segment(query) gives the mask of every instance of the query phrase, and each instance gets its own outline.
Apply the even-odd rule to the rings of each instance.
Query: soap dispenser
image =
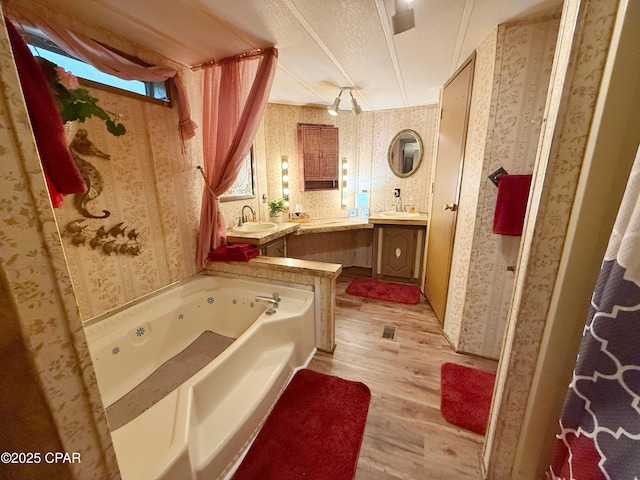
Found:
[[[415,209],[415,205],[413,199],[413,197],[410,197],[409,207],[409,211],[411,214],[415,214],[416,213]]]

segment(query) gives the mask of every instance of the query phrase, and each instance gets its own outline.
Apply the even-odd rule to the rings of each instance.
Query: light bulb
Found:
[[[288,168],[288,163],[287,161],[283,161],[282,164],[282,170],[287,170]]]
[[[333,116],[337,116],[338,114],[338,110],[340,101],[340,97],[342,93],[342,90],[339,95],[336,98],[334,102],[328,109],[328,113]]]
[[[283,195],[288,195],[289,193],[289,189],[287,188],[283,188]]]
[[[288,175],[284,174],[286,175],[283,175],[282,180],[284,183],[288,183],[289,178]]]

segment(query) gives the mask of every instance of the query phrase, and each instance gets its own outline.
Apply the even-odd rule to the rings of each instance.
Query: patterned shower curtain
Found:
[[[578,480],[588,479],[635,480],[640,479],[640,148],[633,167],[594,291],[572,380],[565,398],[556,445],[551,465],[546,475],[547,479]]]

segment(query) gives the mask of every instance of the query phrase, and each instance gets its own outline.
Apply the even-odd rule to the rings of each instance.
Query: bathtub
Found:
[[[88,322],[85,331],[123,480],[160,479],[212,479],[224,477],[238,461],[296,369],[306,366],[315,352],[313,291],[202,274],[165,289],[108,315]],[[272,297],[275,291],[282,297],[275,313],[268,315],[267,303],[255,301],[256,295]]]

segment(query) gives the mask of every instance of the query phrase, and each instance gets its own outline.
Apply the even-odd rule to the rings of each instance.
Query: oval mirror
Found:
[[[407,177],[413,174],[420,166],[423,156],[423,143],[418,133],[413,130],[407,129],[401,131],[394,137],[389,146],[388,153],[388,162],[393,173],[400,177]]]

